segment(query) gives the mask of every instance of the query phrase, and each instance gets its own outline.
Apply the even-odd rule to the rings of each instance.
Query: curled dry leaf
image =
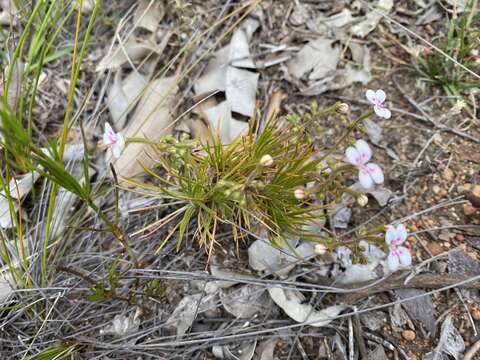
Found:
[[[441,329],[440,339],[438,344],[434,352],[433,359],[436,360],[441,359],[442,352],[443,353],[453,356],[457,360],[458,360],[465,350],[465,344],[463,339],[460,333],[455,327],[453,323],[453,319],[450,313],[446,318],[442,324]]]
[[[327,326],[338,314],[348,307],[344,305],[339,305],[331,306],[322,310],[318,311],[313,308],[312,305],[302,304],[303,299],[298,291],[285,290],[278,287],[274,287],[267,289],[273,301],[291,318],[299,323],[308,322],[310,326],[317,327]]]
[[[12,75],[7,92],[7,103],[12,112],[16,112],[17,110],[22,89],[22,80],[24,69],[24,64],[18,59],[13,65]],[[7,68],[6,74],[8,74],[10,70]]]
[[[308,242],[303,242],[298,245],[298,239],[288,239],[289,244],[284,243],[282,249],[279,249],[275,247],[266,240],[257,240],[251,244],[248,250],[249,262],[250,267],[257,271],[264,271],[270,273],[274,273],[279,276],[286,276],[294,268],[297,263],[301,263],[305,259],[311,258],[315,256],[314,246]],[[295,249],[294,253],[290,250]]]
[[[15,211],[18,211],[19,207],[18,200],[20,200],[30,192],[35,182],[39,178],[40,174],[36,172],[25,174],[11,180],[9,184],[9,190],[10,196],[13,200],[13,206]],[[0,227],[5,228],[11,228],[14,224],[11,217],[10,212],[9,202],[4,191],[0,191]]]
[[[258,355],[258,360],[274,360],[274,352],[277,342],[278,344],[279,339],[277,338],[271,338],[271,339],[260,342],[257,347],[256,351],[257,357]]]
[[[164,15],[164,9],[162,1],[154,0],[141,0],[137,2],[137,7],[134,14],[134,26],[137,27],[143,28],[151,32],[155,33],[158,27],[159,22],[161,21]]]
[[[238,288],[233,288],[220,292],[220,299],[225,310],[237,318],[250,318],[256,314],[264,314],[272,309],[272,301],[265,291],[265,287],[248,284]]]
[[[124,315],[116,315],[113,320],[111,325],[100,331],[100,335],[113,335],[118,337],[122,337],[129,334],[134,333],[138,330],[140,323],[140,319],[133,314],[128,316]]]
[[[106,93],[108,94],[107,103],[112,119],[113,124],[115,124],[116,128],[122,130],[125,125],[128,112],[133,109],[133,108],[139,99],[142,92],[148,83],[148,76],[142,75],[137,71],[133,71],[122,80],[122,71],[120,70],[115,74],[113,82]]]
[[[167,45],[171,35],[171,31],[166,31],[162,37],[162,41],[159,45],[156,40],[156,35],[154,34],[147,38],[137,38],[132,36],[124,42],[110,50],[99,63],[96,69],[97,73],[106,70],[115,70],[127,63],[131,64],[137,61],[145,58],[152,53],[161,54]]]
[[[243,342],[236,346],[229,346],[225,345],[225,346],[216,345],[212,347],[212,353],[216,359],[237,360],[251,360],[255,353],[255,349],[257,344],[257,340],[253,342]]]
[[[18,12],[13,1],[11,0],[0,0],[0,9],[1,7],[0,16],[0,25],[10,25],[15,26],[17,22],[15,14]]]
[[[340,48],[337,46],[333,46],[333,40],[321,38],[308,42],[296,55],[293,59],[287,62],[287,66],[290,74],[298,79],[302,78],[304,74],[311,71],[308,78],[310,80],[316,80],[324,77],[336,70],[340,54]]]
[[[205,113],[211,127],[215,133],[219,135],[221,140],[223,144],[229,144],[236,138],[240,135],[248,130],[248,123],[234,119],[232,116],[230,103],[224,100],[223,102],[213,107],[207,109]]]
[[[219,278],[232,279],[230,280],[216,280],[208,282],[205,286],[205,292],[211,294],[216,293],[220,289],[225,289],[233,286],[238,283],[238,280],[242,280],[249,279],[253,280],[255,279],[252,275],[242,274],[225,269],[220,268],[218,265],[211,265],[210,268],[211,275]]]
[[[172,109],[176,103],[178,87],[176,76],[153,80],[149,83],[143,94],[128,126],[123,132],[123,136],[127,141],[131,138],[142,138],[148,141],[157,142],[165,135],[171,133],[174,127]],[[118,174],[123,177],[131,177],[136,175],[142,173],[142,165],[148,168],[154,165],[154,154],[149,144],[138,142],[132,142],[127,144],[121,156],[116,160],[115,164],[118,170]]]
[[[250,117],[254,115],[256,104],[256,96],[259,74],[243,68],[255,69],[255,65],[251,56],[249,48],[249,42],[252,35],[259,25],[257,20],[249,18],[235,31],[229,44],[215,53],[213,58],[208,64],[203,74],[194,84],[194,90],[197,95],[202,95],[214,92],[224,91],[226,100],[218,105],[214,101],[203,104],[202,114],[205,114],[214,131],[220,134],[222,142],[229,143],[247,128],[247,123],[236,121],[232,116],[231,111]]]
[[[0,275],[0,304],[5,303],[13,292],[12,284],[14,284],[14,280],[9,272]]]
[[[186,333],[186,332],[190,327],[198,314],[204,311],[208,308],[209,304],[212,300],[214,295],[204,296],[201,294],[193,294],[185,297],[180,301],[171,315],[166,322],[166,325],[173,327],[176,329],[177,336],[180,336]]]
[[[379,0],[374,6],[374,10],[368,12],[364,20],[350,27],[349,32],[353,35],[363,38],[376,28],[383,16],[382,14],[389,14],[393,7],[393,0]]]

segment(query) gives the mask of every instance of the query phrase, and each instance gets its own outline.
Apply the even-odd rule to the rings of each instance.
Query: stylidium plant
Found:
[[[105,124],[105,129],[103,137],[103,142],[105,146],[112,149],[112,153],[114,158],[119,158],[122,152],[125,147],[125,142],[122,133],[116,133],[107,121]]]
[[[355,166],[360,170],[358,174],[360,183],[364,188],[368,189],[372,187],[374,183],[376,184],[380,184],[384,182],[384,177],[383,173],[381,169],[377,164],[369,162],[372,156],[372,151],[366,141],[360,139],[356,141],[355,146],[351,146],[346,149],[346,155],[347,161],[351,164]]]
[[[406,268],[410,266],[412,262],[412,258],[409,249],[401,245],[406,241],[408,235],[405,226],[402,224],[400,224],[395,227],[390,225],[387,229],[385,237],[385,241],[389,247],[389,253],[387,259],[387,266],[390,271],[394,272],[401,268]]]
[[[384,103],[386,99],[386,95],[384,91],[380,89],[376,91],[370,90],[370,89],[366,91],[366,96],[370,103],[374,105],[374,110],[377,115],[386,119],[388,119],[392,116],[390,110],[385,107]]]

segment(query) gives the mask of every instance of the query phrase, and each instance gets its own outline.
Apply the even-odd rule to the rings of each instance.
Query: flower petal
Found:
[[[406,228],[404,224],[399,224],[396,228],[397,237],[401,240],[397,245],[402,244],[407,238],[408,234]]]
[[[390,252],[387,258],[387,266],[390,271],[393,272],[397,271],[400,265],[400,262],[399,257],[398,257],[391,252]]]
[[[397,249],[398,259],[401,266],[405,268],[410,266],[412,262],[412,258],[409,249],[405,247],[399,246]]]
[[[380,184],[384,182],[384,175],[382,170],[377,164],[373,163],[368,163],[366,166],[366,167],[369,171],[369,173],[372,179],[376,184]]]
[[[376,93],[372,90],[370,89],[366,91],[366,96],[369,101],[373,104],[377,104],[377,100]]]
[[[391,116],[391,111],[384,107],[382,107],[375,105],[374,108],[374,110],[377,115],[386,119],[389,119]]]
[[[362,164],[366,164],[370,159],[372,155],[372,151],[367,142],[362,139],[360,139],[356,141],[356,148],[359,154],[362,158]]]
[[[360,166],[358,165],[362,165],[356,161],[359,156],[359,154],[356,148],[349,146],[346,150],[346,155],[347,161],[353,165]]]
[[[112,147],[112,154],[115,159],[119,158],[121,154],[122,150],[117,144],[114,144]]]
[[[381,89],[380,89],[375,92],[375,96],[377,100],[379,103],[383,103],[385,101],[386,97],[386,96],[385,92]]]
[[[397,236],[397,229],[393,226],[388,226],[387,229],[385,236],[385,241],[389,246],[394,241]]]
[[[117,140],[116,144],[119,148],[122,152],[125,147],[125,141],[123,135],[121,133],[117,133],[116,136]]]
[[[368,189],[372,187],[373,183],[373,181],[369,173],[364,169],[360,169],[359,172],[359,180],[361,185],[366,189]]]
[[[110,145],[114,142],[111,140],[115,138],[115,133],[113,129],[109,123],[107,121],[105,124],[105,130],[103,136],[103,141],[105,145]]]

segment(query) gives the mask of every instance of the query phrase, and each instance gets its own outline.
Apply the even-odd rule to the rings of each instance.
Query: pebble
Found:
[[[402,332],[402,336],[405,340],[410,341],[411,341],[415,340],[416,336],[416,333],[412,330],[405,330]]]
[[[480,321],[480,309],[477,308],[473,310],[471,314],[474,320],[479,321]]]
[[[480,197],[480,185],[474,185],[472,191],[473,195],[477,196],[475,197]]]
[[[454,178],[454,174],[452,170],[450,168],[446,168],[443,172],[443,177],[445,180],[450,181]]]
[[[427,246],[429,250],[433,256],[436,256],[442,253],[443,252],[443,248],[438,244],[433,242],[429,242]]]
[[[457,234],[455,237],[456,240],[462,242],[466,239],[465,238],[463,234]]]
[[[417,232],[419,230],[416,224],[411,224],[409,227],[410,231],[413,232]]]
[[[438,185],[434,185],[432,188],[432,191],[436,194],[438,194],[441,190],[441,189]]]
[[[471,205],[471,203],[467,203],[463,205],[463,211],[466,216],[468,216],[472,215],[476,212],[476,208]]]

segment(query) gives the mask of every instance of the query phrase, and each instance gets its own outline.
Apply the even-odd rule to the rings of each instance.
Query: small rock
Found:
[[[416,224],[411,224],[409,227],[410,231],[413,232],[417,232],[419,230]]]
[[[471,314],[474,320],[479,321],[480,321],[480,309],[478,308],[477,308],[473,310]]]
[[[463,205],[463,211],[466,216],[468,216],[472,215],[476,212],[476,208],[471,205],[473,204],[469,203],[467,203]]]
[[[465,183],[464,186],[463,185],[465,191],[469,191],[472,187],[472,184],[470,183]]]
[[[474,185],[472,191],[473,195],[477,196],[475,197],[480,197],[480,185]]]
[[[402,332],[402,336],[405,340],[410,341],[411,341],[415,340],[416,336],[416,333],[412,330],[405,330]]]
[[[455,237],[456,240],[462,242],[466,239],[465,238],[463,234],[457,234]]]
[[[454,174],[452,170],[450,168],[446,168],[443,172],[443,177],[445,180],[450,181],[454,178]]]
[[[433,256],[436,256],[442,253],[443,252],[443,248],[438,244],[433,242],[429,242],[427,246],[429,250]]]
[[[433,193],[438,194],[441,190],[441,189],[438,185],[434,185],[432,188]]]

